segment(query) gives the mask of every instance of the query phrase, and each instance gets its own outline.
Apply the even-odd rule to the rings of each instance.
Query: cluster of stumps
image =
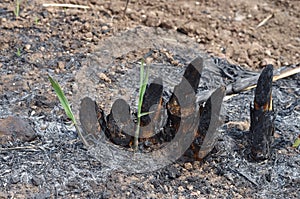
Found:
[[[139,145],[138,150],[145,153],[162,147],[173,139],[177,133],[188,133],[192,124],[183,121],[193,121],[197,120],[197,126],[193,134],[194,138],[189,146],[195,159],[201,160],[213,149],[216,139],[219,134],[217,128],[221,123],[219,118],[222,102],[226,91],[225,87],[221,87],[215,90],[205,103],[199,104],[196,100],[196,95],[200,80],[203,67],[203,59],[199,57],[191,62],[187,67],[180,83],[174,89],[173,93],[168,97],[163,96],[163,84],[161,78],[156,78],[153,82],[148,85],[143,97],[142,112],[148,114],[141,117],[139,137]],[[272,89],[273,69],[273,65],[267,65],[262,72],[258,80],[255,93],[254,103],[250,110],[251,120],[249,138],[250,156],[253,160],[260,161],[269,158],[271,145],[273,140],[275,114],[272,105]],[[82,101],[80,112],[80,118],[87,142],[93,144],[94,141],[88,139],[106,135],[108,141],[127,150],[132,149],[136,126],[136,115],[131,112],[129,104],[125,100],[121,99],[116,100],[113,104],[110,112],[106,117],[103,110],[96,105],[97,120],[99,124],[98,129],[88,129],[89,122],[85,112],[88,103],[93,102],[90,98],[86,97]],[[182,142],[186,142],[183,138]]]

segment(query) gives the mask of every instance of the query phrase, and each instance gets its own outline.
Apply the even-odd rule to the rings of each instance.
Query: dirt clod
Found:
[[[35,132],[31,126],[28,120],[23,119],[18,117],[9,116],[9,117],[2,119],[0,119],[0,144],[4,144],[8,141],[14,141],[18,140],[23,142],[27,142],[33,140],[36,136]]]

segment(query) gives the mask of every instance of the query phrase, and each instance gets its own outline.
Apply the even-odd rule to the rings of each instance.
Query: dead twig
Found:
[[[273,82],[274,82],[281,79],[291,76],[295,74],[300,73],[300,66],[297,67],[292,69],[289,69],[285,70],[278,75],[274,75],[273,78]],[[235,93],[230,92],[229,94],[224,97],[224,101],[226,101],[237,95],[241,92],[251,90],[251,89],[256,88],[257,84],[252,84],[254,85],[242,87],[235,91]],[[298,63],[297,65],[299,65]],[[250,79],[249,81],[251,81]]]
[[[123,15],[123,17],[125,17],[127,8],[130,0],[126,0],[126,3]]]
[[[287,70],[283,71],[282,73],[278,75],[274,75],[273,79],[273,83],[274,82],[281,79],[291,76],[295,74],[300,73],[300,66],[289,70]],[[250,86],[244,89],[243,91],[251,90],[251,89],[256,87],[257,86],[256,84],[251,86]]]
[[[258,183],[253,179],[249,176],[243,172],[238,171],[240,170],[234,169],[230,169],[231,171],[238,174],[242,177],[247,180],[251,183],[257,187],[259,187]]]
[[[274,18],[274,13],[273,13],[269,15],[256,26],[256,30],[257,29],[262,26],[266,24],[268,20],[270,20],[273,16]]]
[[[82,5],[68,4],[57,4],[54,3],[50,4],[43,4],[44,7],[58,7],[71,8],[75,8],[88,9],[91,7]]]
[[[30,149],[34,151],[39,151],[36,149],[41,147],[37,146],[24,146],[22,147],[18,147],[4,148],[0,148],[0,151],[4,151],[17,150]]]

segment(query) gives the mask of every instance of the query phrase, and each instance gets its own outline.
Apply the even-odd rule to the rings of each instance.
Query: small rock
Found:
[[[102,32],[103,31],[107,31],[109,28],[109,27],[105,25],[101,27]]]
[[[47,191],[43,191],[37,194],[36,194],[34,198],[38,199],[39,198],[50,198],[51,196],[51,194],[49,190],[45,190]]]
[[[188,162],[189,163],[185,163],[184,166],[184,168],[188,170],[192,170],[193,169],[193,165],[192,164]]]
[[[161,21],[157,16],[157,13],[153,11],[152,11],[148,13],[145,23],[147,26],[156,27],[160,25]]]
[[[264,52],[269,56],[273,55],[272,54],[271,50],[268,49]]]
[[[67,48],[71,47],[70,46],[70,42],[66,40],[67,41],[64,41],[63,45]]]
[[[90,32],[89,32],[85,34],[85,39],[88,41],[92,41],[93,37],[93,34]]]
[[[65,63],[61,61],[60,60],[57,64],[58,68],[61,70],[63,70],[65,65]]]
[[[246,17],[242,15],[238,14],[237,13],[234,19],[236,21],[243,21]]]
[[[170,20],[163,20],[160,25],[160,27],[168,29],[172,29],[174,27],[174,23]]]
[[[90,31],[91,29],[91,25],[87,22],[86,22],[83,27],[85,29],[83,30]]]
[[[122,191],[124,191],[128,188],[127,187],[123,185],[123,186],[120,187],[121,192]]]
[[[39,178],[35,176],[33,176],[31,180],[32,180],[32,184],[36,186],[42,185],[42,180]]]
[[[183,186],[179,186],[178,189],[179,192],[183,192],[184,190]]]
[[[20,178],[19,175],[14,175],[11,177],[11,181],[9,181],[13,184],[17,184],[16,183],[20,182]]]
[[[278,139],[282,136],[276,132],[274,132],[274,138]]]
[[[187,189],[189,190],[193,190],[193,185],[187,185]]]
[[[101,88],[105,88],[106,87],[105,84],[101,83],[103,84],[99,84],[100,89]]]
[[[0,198],[9,198],[9,197],[6,193],[0,192]]]
[[[0,144],[4,144],[8,141],[19,140],[25,142],[27,142],[33,140],[36,136],[36,135],[33,129],[30,125],[28,120],[13,116],[9,116],[9,117],[2,119],[0,119]]]
[[[261,67],[264,66],[268,64],[272,64],[274,66],[278,65],[277,64],[275,59],[271,58],[262,58],[264,59],[260,62],[259,66],[260,64]]]
[[[232,121],[227,123],[228,128],[235,128],[242,131],[248,131],[250,127],[250,122],[245,120],[246,121]]]
[[[104,73],[101,73],[98,75],[100,79],[105,81],[106,82],[111,83],[111,79],[107,77],[108,76]]]
[[[28,50],[26,51],[30,50],[31,46],[30,44],[26,44],[25,46],[25,50]]]
[[[180,177],[181,174],[179,170],[177,170],[179,169],[173,166],[171,166],[167,168],[165,172],[167,178],[172,179],[174,179]]]
[[[166,193],[170,191],[169,190],[167,186],[168,185],[164,185],[164,189]]]

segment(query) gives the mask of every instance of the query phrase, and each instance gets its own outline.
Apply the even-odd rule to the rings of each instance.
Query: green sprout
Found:
[[[37,23],[38,25],[39,19],[36,15],[34,19],[36,25]]]
[[[77,124],[73,113],[70,107],[70,105],[61,88],[58,82],[53,79],[50,75],[48,75],[49,81],[50,79],[51,84],[55,91],[57,96],[58,96],[60,102],[65,111],[66,114],[71,120],[75,127],[78,134],[82,141],[83,141],[84,145],[88,146],[89,145],[85,139],[82,135],[80,130]]]
[[[21,50],[22,49],[18,48],[17,49],[16,55],[19,57],[21,56]]]
[[[147,64],[147,68],[145,73],[144,64],[144,62],[143,59],[141,64],[140,71],[140,77],[139,92],[138,105],[137,122],[136,131],[135,131],[133,147],[136,151],[138,147],[138,141],[140,130],[140,123],[141,117],[142,117],[151,113],[152,112],[149,112],[141,113],[143,99],[146,89],[148,83],[149,73],[149,67]]]
[[[14,13],[16,17],[19,17],[20,9],[20,4],[21,0],[16,0],[16,6],[14,10]]]
[[[300,136],[299,134],[298,138],[297,138],[292,146],[294,148],[298,148],[300,145]]]

